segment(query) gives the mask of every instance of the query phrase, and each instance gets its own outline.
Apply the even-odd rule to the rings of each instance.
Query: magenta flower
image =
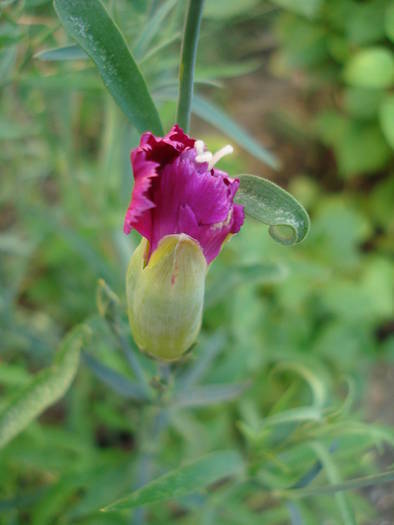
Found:
[[[224,172],[214,168],[214,164],[223,156],[232,151],[231,146],[227,146],[214,155],[206,151],[203,143],[188,136],[176,124],[165,137],[156,137],[148,131],[141,136],[140,145],[130,153],[135,182],[130,203],[125,217],[124,232],[128,235],[133,228],[149,241],[149,257],[155,251],[162,237],[173,234],[186,234],[198,243],[208,264],[217,256],[228,235],[237,233],[243,224],[244,216],[243,207],[234,203],[234,198],[239,186],[239,180],[231,178]]]

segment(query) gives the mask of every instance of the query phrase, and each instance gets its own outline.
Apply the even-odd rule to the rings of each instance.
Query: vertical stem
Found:
[[[194,71],[196,59],[199,34],[201,19],[203,8],[204,0],[189,0],[187,10],[183,35],[179,76],[179,94],[177,112],[177,123],[183,128],[185,132],[189,132],[191,107],[193,95],[193,91]]]

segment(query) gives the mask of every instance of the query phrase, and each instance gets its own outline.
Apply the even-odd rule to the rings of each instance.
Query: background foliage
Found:
[[[307,241],[293,248],[275,244],[263,226],[249,219],[243,231],[227,245],[209,273],[203,331],[196,347],[180,364],[164,370],[134,351],[124,312],[124,274],[138,236],[126,238],[120,229],[132,186],[128,152],[138,142],[138,133],[107,93],[92,62],[77,47],[57,48],[71,44],[50,2],[44,0],[6,1],[0,3],[0,141],[1,176],[0,217],[0,317],[1,321],[0,408],[5,407],[41,368],[38,385],[49,376],[56,386],[57,364],[49,368],[64,333],[87,318],[89,336],[84,342],[80,368],[67,395],[0,451],[0,523],[77,523],[81,524],[166,523],[372,524],[394,513],[380,476],[370,482],[376,493],[355,481],[351,491],[326,491],[329,485],[389,470],[392,462],[393,337],[392,254],[394,180],[393,176],[393,11],[390,1],[316,0],[312,1],[206,0],[197,66],[192,134],[204,139],[213,151],[230,140],[237,153],[220,164],[233,175],[250,172],[264,174],[290,189],[310,211],[313,227]],[[167,131],[174,120],[180,42],[184,13],[184,2],[121,0],[105,3],[141,67]],[[126,510],[102,513],[98,510],[129,494]],[[130,493],[147,482],[168,474],[147,491]],[[259,141],[273,150],[283,167],[274,172],[275,159]],[[383,385],[373,380],[382,368],[387,371]],[[192,460],[186,471],[167,473]],[[230,119],[237,116],[250,134]]]

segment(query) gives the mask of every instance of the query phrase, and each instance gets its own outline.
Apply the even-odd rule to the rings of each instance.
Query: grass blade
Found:
[[[189,131],[191,107],[193,96],[194,71],[196,59],[199,33],[204,0],[189,0],[186,16],[181,52],[181,58],[179,80],[179,94],[177,112],[177,123],[187,132]]]
[[[94,61],[106,86],[118,104],[130,120],[140,132],[149,130],[159,135],[164,134],[159,116],[141,72],[129,50],[123,36],[100,1],[96,0],[54,0],[54,6],[59,17],[66,30]]]

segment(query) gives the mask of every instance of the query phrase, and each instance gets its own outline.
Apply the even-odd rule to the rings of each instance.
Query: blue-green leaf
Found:
[[[242,147],[253,156],[275,169],[279,168],[279,163],[277,159],[272,153],[267,150],[246,131],[233,120],[222,110],[212,103],[200,96],[195,94],[193,98],[192,109],[196,115],[220,130],[235,141],[238,145]]]
[[[77,45],[69,45],[65,46],[43,50],[39,52],[34,57],[43,61],[54,61],[77,60],[84,60],[89,58],[83,49]]]
[[[196,386],[185,390],[178,394],[172,401],[172,406],[177,408],[182,407],[193,407],[206,406],[223,402],[229,402],[239,397],[247,387],[249,383],[236,383],[232,384],[221,384]]]
[[[115,370],[107,366],[99,361],[91,355],[84,353],[83,355],[83,359],[86,364],[99,379],[115,392],[123,397],[139,401],[148,400],[145,389],[138,383],[134,383],[124,376],[120,374]]]
[[[94,61],[107,88],[126,115],[140,132],[149,130],[159,135],[164,134],[159,116],[141,72],[129,50],[123,36],[100,1],[96,0],[54,0],[55,9],[62,23],[67,31]]]
[[[128,509],[177,498],[182,497],[199,490],[223,478],[241,473],[243,469],[243,461],[238,452],[232,450],[224,451],[214,452],[182,466],[163,475],[127,496],[102,509],[104,511],[111,511],[123,509]]]
[[[310,226],[309,216],[304,208],[294,197],[274,183],[266,179],[252,175],[238,175],[240,182],[240,186],[236,196],[237,202],[243,205],[247,214],[269,226],[269,233],[275,240],[283,244],[288,245],[299,243],[307,236]]]

